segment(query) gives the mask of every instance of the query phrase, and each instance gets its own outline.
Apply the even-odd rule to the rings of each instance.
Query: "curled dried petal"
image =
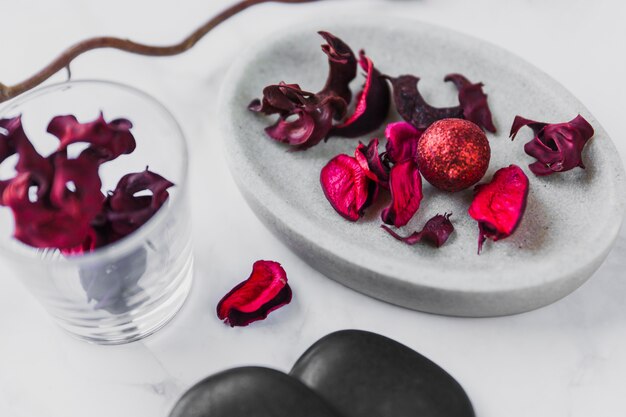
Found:
[[[288,283],[286,272],[278,262],[261,260],[254,263],[251,275],[247,280],[239,284],[221,299],[217,307],[217,316],[232,327],[237,326],[246,326],[255,321],[265,319],[269,313],[289,303],[292,297],[292,293]]]
[[[389,187],[391,194],[392,202],[390,206],[384,209],[381,217],[383,222],[387,224],[392,224],[396,227],[400,227],[406,225],[419,208],[422,197],[422,180],[416,163],[414,159],[408,159],[394,165],[390,170]]]
[[[363,166],[363,164],[359,158],[363,158],[366,162],[365,164],[369,170],[374,174],[379,184],[387,188],[388,186],[389,173],[390,169],[388,165],[381,155],[378,150],[379,144],[379,139],[373,138],[366,147],[363,143],[359,143],[355,155],[360,164]]]
[[[13,118],[0,120],[0,126],[5,132],[0,131],[0,164],[13,154],[18,154],[18,161],[15,167],[16,172],[19,174],[29,173],[29,178],[28,185],[35,188],[37,199],[41,199],[46,195],[50,188],[52,180],[53,170],[51,162],[39,154],[27,137],[23,129],[20,116]],[[7,187],[11,180],[0,181],[0,205],[7,205],[3,200],[4,189]]]
[[[372,180],[367,168],[362,165],[357,159],[344,154],[340,154],[331,160],[321,169],[320,180],[322,188],[326,197],[334,209],[342,216],[348,220],[352,221],[356,221],[364,215],[364,210],[371,204],[377,192],[377,186],[376,182]]]
[[[366,72],[366,81],[362,89],[357,95],[356,105],[354,111],[346,121],[333,128],[331,134],[350,138],[364,135],[377,129],[384,121],[388,115],[390,104],[390,92],[389,87],[385,80],[374,66],[373,61],[361,50],[359,63]]]
[[[301,90],[297,84],[289,84],[281,83],[277,85],[265,87],[263,101],[255,100],[248,106],[251,111],[267,114],[279,114],[279,118],[275,124],[266,128],[266,133],[276,141],[294,146],[298,149],[306,149],[317,144],[327,137],[332,127],[333,118],[342,117],[345,113],[347,105],[343,99],[337,96],[325,96],[317,95]]]
[[[113,192],[107,198],[104,209],[104,215],[117,239],[132,233],[148,221],[161,207],[169,197],[168,189],[174,185],[171,181],[147,169],[141,172],[128,174],[121,178]],[[148,190],[151,195],[137,195]]]
[[[436,108],[427,103],[420,93],[417,86],[419,78],[412,75],[403,75],[396,78],[386,77],[392,84],[394,101],[398,112],[404,120],[408,122],[420,130],[424,130],[436,121],[448,118],[463,118],[463,109],[460,105],[458,106],[446,108]]]
[[[385,225],[381,225],[381,227],[396,239],[405,243],[408,245],[413,245],[420,242],[425,241],[437,247],[441,247],[447,240],[454,230],[454,226],[449,219],[451,217],[451,213],[444,213],[444,215],[439,214],[428,220],[422,230],[418,232],[413,232],[410,236],[403,237],[398,234]]]
[[[584,168],[582,157],[582,152],[587,142],[594,136],[594,129],[580,114],[569,122],[553,124],[542,123],[516,116],[510,134],[512,140],[523,126],[528,126],[534,131],[535,137],[525,145],[524,149],[527,154],[538,160],[528,166],[536,176],[545,176],[560,172],[565,172],[577,167]]]
[[[340,39],[328,32],[320,31],[319,34],[326,40],[327,44],[322,45],[323,52],[328,56],[329,66],[329,71],[326,83],[320,94],[331,95],[336,95],[342,98],[346,103],[350,103],[352,97],[352,93],[349,87],[350,82],[356,77],[357,69],[357,62],[354,54],[350,47]]]
[[[47,131],[57,137],[60,141],[58,151],[65,151],[70,144],[84,142],[91,144],[91,150],[98,154],[102,162],[113,160],[123,154],[128,154],[134,151],[136,144],[135,140],[130,130],[132,127],[132,123],[125,119],[117,119],[110,122],[106,122],[102,112],[97,119],[92,122],[84,123],[79,123],[74,115],[58,116],[52,119],[48,127]]]
[[[262,100],[256,99],[251,102],[248,107],[250,111],[263,113],[267,115],[277,114],[288,115],[303,105],[316,94],[302,90],[298,84],[289,84],[282,82],[275,85],[269,85],[263,89],[263,96]]]
[[[387,139],[386,149],[386,153],[389,160],[394,163],[402,162],[407,159],[415,158],[417,153],[417,148],[419,140],[423,132],[417,129],[407,122],[397,122],[388,124],[385,131],[385,135]]]
[[[458,90],[460,104],[463,110],[463,116],[468,120],[476,124],[482,128],[495,134],[496,130],[492,120],[492,115],[487,100],[487,96],[483,91],[484,83],[471,83],[467,78],[460,74],[449,74],[443,80],[453,82]]]
[[[522,218],[525,210],[529,188],[529,181],[522,169],[515,165],[511,165],[508,167],[499,169],[494,175],[492,181],[475,187],[475,195],[468,212],[470,216],[478,222],[479,228],[478,253],[481,252],[484,241],[488,238],[494,241],[502,240],[514,233]]]
[[[12,209],[15,223],[14,237],[24,243],[36,248],[57,248],[61,249],[72,248],[82,244],[90,228],[89,222],[85,220],[85,216],[81,213],[79,205],[74,201],[61,209],[51,207],[42,199],[31,200],[30,190],[32,186],[31,176],[28,172],[17,175],[9,184],[3,192],[3,198],[6,205]]]

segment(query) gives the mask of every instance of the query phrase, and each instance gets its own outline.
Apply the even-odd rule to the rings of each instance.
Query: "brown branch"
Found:
[[[113,37],[97,37],[84,40],[68,48],[44,68],[26,80],[12,86],[6,86],[0,82],[0,103],[15,97],[39,85],[59,71],[65,68],[69,68],[70,63],[80,55],[91,50],[103,48],[112,48],[131,53],[149,56],[170,56],[180,54],[190,49],[201,39],[214,28],[231,17],[248,8],[255,5],[269,2],[288,3],[301,3],[312,2],[318,0],[242,0],[212,18],[180,42],[169,46],[152,46],[139,43],[130,40]]]

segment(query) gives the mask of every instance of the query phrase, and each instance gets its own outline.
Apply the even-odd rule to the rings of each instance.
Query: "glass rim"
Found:
[[[61,262],[67,262],[80,265],[82,264],[97,263],[121,256],[129,254],[139,241],[143,240],[159,225],[164,221],[170,213],[180,212],[178,208],[185,200],[188,186],[189,166],[189,151],[186,138],[181,126],[169,109],[151,94],[132,86],[120,82],[98,79],[81,79],[55,83],[34,89],[19,96],[0,107],[0,118],[6,117],[8,112],[22,104],[40,96],[54,91],[64,87],[70,87],[76,85],[99,85],[122,89],[143,98],[150,102],[167,117],[177,134],[182,158],[182,168],[180,181],[176,184],[177,192],[174,197],[170,196],[167,204],[162,206],[146,223],[130,234],[113,243],[88,253],[63,257]],[[20,242],[17,243],[24,246],[25,250],[17,249],[6,244],[4,238],[0,238],[0,256],[6,257],[7,255],[19,258],[19,261],[35,261],[45,264],[58,264],[61,260],[34,256],[38,250]],[[32,253],[26,249],[32,249]]]

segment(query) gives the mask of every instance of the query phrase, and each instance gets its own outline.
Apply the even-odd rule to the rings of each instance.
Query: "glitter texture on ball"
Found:
[[[461,119],[444,119],[434,123],[425,131],[420,140],[417,149],[417,158],[418,166],[423,177],[431,184],[437,188],[446,191],[455,192],[467,189],[482,179],[488,169],[491,153],[489,143],[483,131],[475,124],[469,121]]]

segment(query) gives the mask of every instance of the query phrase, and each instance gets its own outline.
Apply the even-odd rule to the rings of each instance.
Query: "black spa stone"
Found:
[[[290,373],[314,390],[345,417],[474,417],[474,413],[470,400],[458,382],[440,367],[425,357],[405,346],[388,338],[373,333],[354,330],[345,330],[328,335],[311,346],[298,360]]]
[[[219,373],[207,378],[194,386],[177,402],[169,417],[342,417],[336,413],[314,392],[298,380],[280,372],[266,368],[256,367],[245,367],[233,369]]]

